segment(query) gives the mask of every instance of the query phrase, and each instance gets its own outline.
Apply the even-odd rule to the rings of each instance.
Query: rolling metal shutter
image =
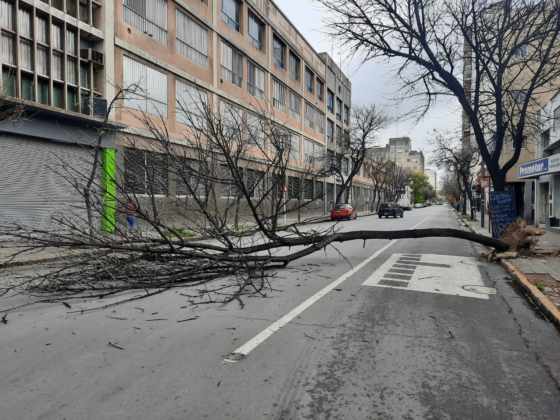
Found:
[[[34,140],[10,135],[0,135],[0,224],[9,223],[17,223],[38,228],[51,228],[55,225],[53,218],[61,215],[78,217],[85,220],[85,213],[83,201],[69,181],[59,172],[69,170],[78,173],[87,174],[91,167],[91,150],[86,147]]]

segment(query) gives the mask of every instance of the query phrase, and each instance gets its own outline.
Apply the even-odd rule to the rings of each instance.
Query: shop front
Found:
[[[519,166],[519,177],[525,179],[533,179],[535,191],[534,198],[535,224],[553,228],[560,228],[560,152],[547,157],[527,162]]]

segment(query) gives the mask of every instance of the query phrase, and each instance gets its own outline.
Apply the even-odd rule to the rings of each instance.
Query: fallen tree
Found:
[[[70,298],[104,298],[128,291],[143,292],[131,297],[123,297],[110,305],[155,295],[172,288],[189,286],[194,290],[188,297],[194,304],[239,301],[246,295],[265,295],[271,288],[270,281],[275,272],[310,254],[347,241],[367,240],[439,237],[453,237],[468,240],[503,251],[508,246],[497,240],[461,230],[440,228],[388,231],[340,231],[338,225],[285,225],[285,216],[324,198],[324,188],[319,186],[325,173],[324,159],[314,159],[302,171],[293,163],[302,157],[294,152],[301,150],[290,133],[277,124],[276,118],[263,112],[249,116],[230,106],[220,106],[218,112],[209,105],[201,92],[185,109],[185,136],[182,141],[172,140],[163,120],[137,111],[137,116],[151,133],[152,141],[148,146],[130,138],[124,149],[124,164],[115,175],[114,192],[92,193],[102,191],[104,185],[96,174],[103,173],[99,159],[93,159],[93,167],[90,173],[78,173],[66,162],[62,173],[83,197],[86,211],[55,216],[49,229],[12,224],[0,225],[0,247],[11,247],[15,251],[5,262],[18,255],[53,248],[66,256],[41,267],[35,273],[12,280],[0,287],[0,296],[27,292],[41,301],[65,301]],[[303,178],[306,185],[313,185],[312,200],[293,199],[287,188],[296,188],[291,180]],[[107,220],[107,203],[117,214],[115,221]],[[95,219],[106,229],[96,228],[91,221]],[[167,188],[174,184],[175,195]],[[107,224],[112,227],[110,234],[106,230]]]

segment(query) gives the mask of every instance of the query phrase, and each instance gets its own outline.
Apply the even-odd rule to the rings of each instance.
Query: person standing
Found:
[[[126,217],[127,221],[128,229],[131,233],[137,229],[137,221],[136,219],[138,207],[135,201],[131,200],[133,199],[128,199],[126,206]]]

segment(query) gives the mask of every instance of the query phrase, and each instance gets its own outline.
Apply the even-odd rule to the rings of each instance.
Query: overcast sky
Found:
[[[399,101],[399,81],[395,75],[395,64],[385,62],[361,64],[359,60],[349,58],[347,54],[339,49],[326,33],[325,21],[327,16],[325,12],[316,0],[275,0],[278,5],[298,29],[318,52],[326,51],[340,64],[342,69],[351,79],[352,85],[353,105],[374,103],[383,107],[390,116],[406,115],[410,106],[418,106],[409,100]],[[422,150],[426,156],[426,166],[430,166],[429,161],[429,155],[433,130],[457,130],[460,125],[460,114],[459,109],[454,99],[440,101],[422,121],[408,120],[400,120],[390,126],[380,134],[378,141],[379,145],[384,145],[390,137],[408,136],[413,140],[413,149]]]

